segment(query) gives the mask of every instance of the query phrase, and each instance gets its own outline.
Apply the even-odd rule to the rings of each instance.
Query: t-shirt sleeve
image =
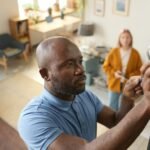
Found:
[[[45,114],[38,113],[34,113],[31,115],[32,114],[21,115],[20,120],[19,118],[18,128],[20,135],[23,139],[27,145],[29,149],[36,150],[46,150],[51,143],[59,136],[64,132],[59,128],[58,127],[55,123],[51,117],[51,119],[44,115]]]

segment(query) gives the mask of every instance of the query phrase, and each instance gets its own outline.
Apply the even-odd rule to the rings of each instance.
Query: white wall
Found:
[[[103,45],[103,44],[108,46],[113,47],[115,46],[117,41],[119,32],[122,28],[126,28],[130,29],[133,35],[134,42],[133,45],[136,49],[138,49],[144,61],[145,60],[147,59],[146,52],[147,48],[150,44],[150,0],[143,0],[145,1],[139,0],[130,0],[129,12],[129,16],[120,16],[112,13],[113,1],[114,0],[105,0],[105,12],[103,17],[94,15],[94,1],[96,0],[86,0],[86,8],[84,16],[86,21],[91,21],[95,23],[96,27],[95,36],[95,40],[97,45]]]
[[[17,11],[19,11],[18,7],[17,0],[0,0],[1,5],[0,6],[0,34],[3,33],[8,33],[9,31],[9,18],[11,17],[18,16],[19,12]]]

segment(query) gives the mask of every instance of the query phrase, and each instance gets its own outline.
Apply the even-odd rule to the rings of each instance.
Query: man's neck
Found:
[[[64,94],[60,92],[57,92],[53,90],[52,89],[47,87],[48,86],[44,86],[47,91],[48,91],[53,95],[57,97],[62,100],[67,101],[73,101],[75,97],[75,95],[68,94]]]

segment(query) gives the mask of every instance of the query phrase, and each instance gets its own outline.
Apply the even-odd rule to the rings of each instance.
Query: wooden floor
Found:
[[[27,150],[27,149],[24,143],[19,136],[17,131],[13,128],[10,126],[4,121],[0,118],[0,150]]]

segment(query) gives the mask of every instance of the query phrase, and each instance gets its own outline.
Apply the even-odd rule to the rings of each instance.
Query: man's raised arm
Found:
[[[142,131],[149,120],[150,116],[150,66],[145,69],[144,69],[142,85],[143,90],[144,94],[142,99],[133,109],[129,111],[121,121],[115,126],[94,140],[90,142],[85,141],[84,139],[65,134],[61,134],[49,147],[49,150],[122,150],[127,149],[136,138],[141,132]]]

